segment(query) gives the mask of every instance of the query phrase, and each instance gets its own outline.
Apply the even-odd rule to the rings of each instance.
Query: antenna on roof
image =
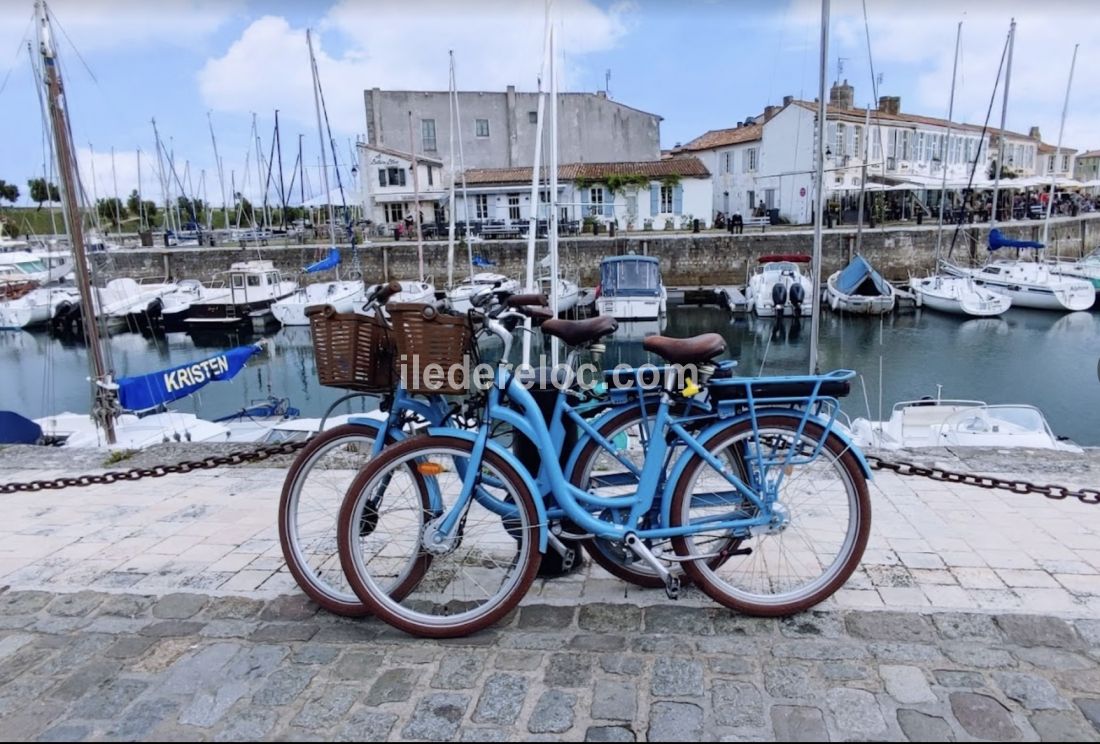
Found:
[[[610,88],[609,90],[611,75],[611,70],[609,67],[605,72],[605,96],[610,99]]]
[[[839,84],[841,78],[843,74],[844,66],[844,62],[850,58],[838,56],[837,61],[837,71],[836,84]]]

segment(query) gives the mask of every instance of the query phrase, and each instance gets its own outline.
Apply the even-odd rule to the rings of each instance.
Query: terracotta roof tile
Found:
[[[692,177],[708,177],[710,173],[699,159],[694,157],[674,157],[661,160],[647,161],[599,163],[577,163],[559,165],[558,178],[564,181],[570,181],[578,178],[591,179],[605,178],[611,175],[637,175],[659,178],[669,176]],[[486,169],[470,169],[465,172],[467,184],[530,183],[532,176],[532,167],[520,167],[518,168]]]
[[[732,128],[711,130],[676,149],[678,151],[694,151],[703,150],[760,140],[762,137],[763,125],[758,123]]]
[[[1091,150],[1093,151],[1088,151],[1077,156],[1077,159],[1080,160],[1086,158],[1100,158],[1100,150]]]

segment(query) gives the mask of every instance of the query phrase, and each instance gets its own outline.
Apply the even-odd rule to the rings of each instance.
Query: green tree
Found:
[[[197,222],[201,222],[204,220],[206,207],[204,203],[201,199],[191,199],[184,196],[179,196],[177,202],[180,214],[185,215],[187,219],[192,219]]]
[[[61,201],[59,190],[56,184],[47,181],[43,178],[36,178],[28,181],[31,199],[37,203],[39,211],[43,203],[48,202],[54,203]]]
[[[97,203],[97,211],[100,217],[110,222],[114,226],[118,226],[119,222],[127,216],[127,210],[119,198],[100,198]]]
[[[235,211],[241,215],[246,222],[253,222],[253,208],[250,202],[238,192],[234,196],[236,201],[235,206]]]
[[[140,196],[135,188],[128,197],[126,203],[126,207],[129,213],[135,215],[140,215],[141,209]]]
[[[10,184],[3,180],[0,180],[0,200],[6,200],[13,204],[19,199],[20,193],[18,187],[14,184]]]

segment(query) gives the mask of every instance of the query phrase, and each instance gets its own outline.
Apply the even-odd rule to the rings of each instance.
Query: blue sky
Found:
[[[152,118],[173,148],[180,172],[189,161],[195,191],[203,168],[211,201],[220,202],[207,120],[210,111],[225,167],[242,180],[254,111],[265,150],[270,144],[274,108],[280,108],[283,156],[289,171],[301,132],[314,191],[318,150],[304,28],[315,28],[321,76],[342,160],[348,159],[348,142],[364,132],[363,88],[447,89],[447,49],[455,50],[461,89],[533,89],[541,60],[544,5],[537,0],[404,0],[336,0],[297,3],[278,0],[58,0],[50,5],[64,32],[58,34],[85,185],[92,191],[91,146],[95,152],[95,190],[101,197],[113,191],[110,148],[116,148],[115,179],[123,195],[137,183],[136,150],[142,148],[144,191],[155,197]],[[729,126],[787,95],[816,96],[820,5],[818,1],[752,2],[737,0],[555,0],[555,12],[564,61],[563,89],[600,90],[610,69],[610,95],[625,104],[663,115],[662,143],[666,148],[714,128]],[[960,84],[955,108],[963,118],[979,124],[984,115],[1011,15],[1018,21],[1008,127],[1019,131],[1038,124],[1046,141],[1055,143],[1073,43],[1081,41],[1065,144],[1082,149],[1100,148],[1100,134],[1092,124],[1100,113],[1094,93],[1100,81],[1100,11],[1086,1],[1019,2],[867,0],[873,61],[884,82],[879,94],[901,96],[903,110],[942,117],[946,112],[956,22],[964,20]],[[21,185],[42,170],[42,128],[25,45],[33,8],[31,0],[0,0],[0,102],[4,117],[0,177]],[[835,79],[839,63],[855,88],[858,105],[873,99],[861,0],[833,0],[828,78]],[[256,188],[254,166],[247,190]]]

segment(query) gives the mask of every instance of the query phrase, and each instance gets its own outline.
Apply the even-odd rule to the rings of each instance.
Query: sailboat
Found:
[[[337,280],[306,285],[300,288],[293,294],[274,303],[271,309],[275,319],[284,325],[299,326],[310,325],[305,311],[308,306],[323,304],[332,306],[339,312],[349,312],[362,302],[364,295],[363,280],[339,281],[340,250],[336,246],[336,229],[335,216],[332,200],[328,197],[328,221],[332,246],[322,259],[302,269],[304,274],[332,271],[336,272]],[[322,105],[323,95],[312,44],[311,34],[308,29],[306,35],[314,87],[315,108],[321,152],[323,186],[325,195],[330,194],[326,160],[325,131],[322,125]],[[337,170],[337,177],[341,195],[343,191]]]
[[[1006,295],[980,286],[971,278],[955,276],[942,272],[940,259],[942,243],[946,191],[947,169],[946,164],[943,168],[937,239],[934,265],[936,270],[932,276],[910,280],[909,286],[914,295],[916,306],[946,313],[978,317],[998,316],[1008,310],[1013,301]],[[957,28],[952,84],[949,101],[947,139],[949,143],[952,127],[954,96],[962,25],[961,21]],[[975,154],[975,167],[980,153]]]
[[[1057,311],[1074,311],[1089,309],[1096,300],[1096,291],[1089,281],[1055,274],[1049,265],[1035,261],[996,259],[979,268],[964,267],[948,263],[943,264],[945,271],[954,276],[969,278],[976,284],[1009,296],[1014,306]],[[1014,19],[1010,25],[999,143],[999,151],[996,164],[989,238],[989,253],[1006,248],[1042,250],[1046,245],[1042,242],[1010,239],[996,228],[999,184],[1004,158],[1005,131],[1014,39],[1016,25]],[[1066,112],[1063,110],[1063,127]]]

